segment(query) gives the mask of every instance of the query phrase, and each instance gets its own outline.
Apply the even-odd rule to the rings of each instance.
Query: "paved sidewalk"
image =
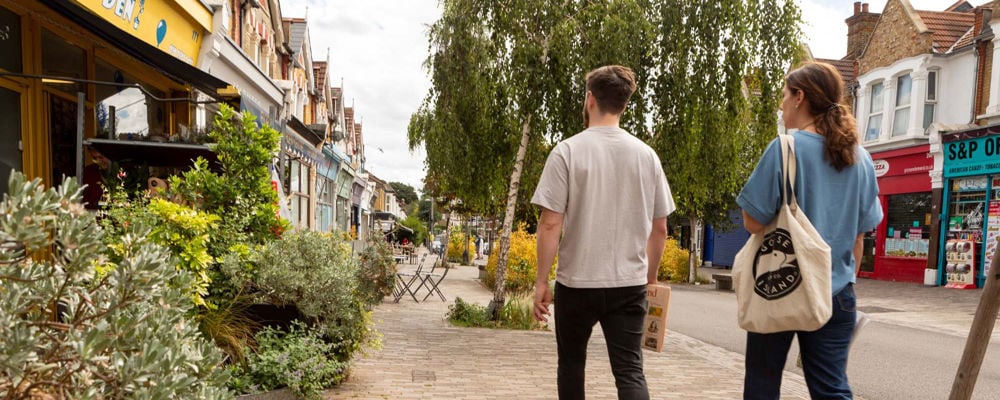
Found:
[[[390,302],[378,306],[374,315],[378,329],[383,335],[383,349],[355,362],[351,376],[338,388],[326,392],[329,399],[556,399],[556,346],[553,331],[518,331],[452,327],[444,318],[448,304],[452,304],[456,296],[480,304],[487,304],[492,296],[477,280],[477,267],[456,267],[441,285],[449,303],[433,298],[418,304],[407,296],[397,304]],[[653,399],[736,399],[741,397],[743,370],[743,356],[668,330],[664,353],[645,352],[646,375]],[[588,399],[615,399],[616,393],[603,337],[596,326],[590,349],[587,372]],[[809,399],[802,376],[786,372],[782,392],[782,399]]]

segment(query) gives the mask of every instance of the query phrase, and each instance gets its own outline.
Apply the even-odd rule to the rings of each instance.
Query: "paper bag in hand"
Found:
[[[645,317],[642,341],[643,348],[662,353],[667,324],[667,318],[670,293],[670,287],[666,285],[657,284],[647,286],[647,294],[648,310]]]

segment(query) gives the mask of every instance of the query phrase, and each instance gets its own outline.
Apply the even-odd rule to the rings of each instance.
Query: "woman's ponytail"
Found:
[[[842,104],[834,103],[825,110],[821,111],[816,121],[816,126],[818,130],[824,133],[826,139],[824,144],[825,158],[839,171],[855,163],[855,148],[858,143],[858,137],[856,131],[856,120]]]

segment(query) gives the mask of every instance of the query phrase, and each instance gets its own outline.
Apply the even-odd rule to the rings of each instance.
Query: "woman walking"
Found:
[[[853,286],[861,254],[863,234],[876,227],[883,217],[872,160],[868,152],[859,146],[855,120],[849,109],[840,104],[843,94],[843,80],[835,68],[825,63],[807,63],[786,75],[781,108],[784,125],[794,137],[794,151],[797,168],[794,190],[800,208],[831,249],[832,316],[822,328],[812,332],[792,331],[764,334],[747,332],[744,399],[779,400],[782,373],[793,337],[798,337],[806,381],[812,399],[853,399],[846,373],[848,349],[856,318],[856,299]],[[736,200],[743,210],[744,226],[752,233],[761,233],[778,212],[782,201],[782,165],[780,140],[773,140]]]

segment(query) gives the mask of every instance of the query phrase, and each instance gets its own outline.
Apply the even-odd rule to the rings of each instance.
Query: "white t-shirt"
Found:
[[[603,126],[590,128],[558,144],[550,153],[532,199],[532,203],[563,215],[563,234],[559,247],[557,281],[566,286],[576,288],[608,288],[645,285],[647,281],[646,243],[651,232],[653,219],[666,217],[676,209],[658,155],[648,145],[621,128]]]

